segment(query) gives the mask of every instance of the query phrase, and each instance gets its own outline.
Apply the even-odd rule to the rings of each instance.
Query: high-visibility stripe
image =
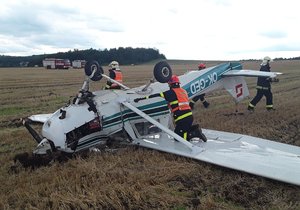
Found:
[[[186,141],[187,139],[187,132],[184,132],[183,137]]]
[[[163,92],[161,92],[160,95],[162,98],[165,98]]]
[[[168,104],[173,105],[178,104],[178,100],[176,100],[171,102]]]
[[[188,113],[182,115],[175,119],[175,123],[176,122],[182,119],[192,115],[192,112],[188,112]]]
[[[266,105],[266,108],[273,108],[273,105]]]
[[[256,107],[250,103],[249,102],[249,106],[253,108]]]
[[[268,87],[256,86],[256,89],[267,90],[271,89]]]
[[[180,106],[187,105],[190,103],[188,102],[182,102],[177,104]]]

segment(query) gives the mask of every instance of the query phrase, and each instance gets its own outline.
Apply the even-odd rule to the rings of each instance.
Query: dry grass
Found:
[[[70,98],[76,94],[84,79],[83,70],[71,70],[67,71],[23,68],[25,69],[0,69],[0,164],[0,180],[1,184],[0,197],[0,209],[300,209],[300,188],[298,187],[197,161],[185,158],[150,150],[138,148],[126,148],[114,153],[106,153],[76,158],[63,163],[55,163],[48,167],[42,167],[33,171],[20,168],[18,173],[8,173],[15,154],[26,151],[30,151],[34,148],[35,143],[25,129],[17,124],[18,119],[32,114],[52,112],[65,104]],[[273,85],[275,112],[268,112],[264,110],[265,100],[261,101],[253,114],[246,113],[247,100],[239,104],[239,111],[245,115],[232,115],[235,110],[234,103],[227,93],[220,91],[207,95],[207,99],[211,104],[210,109],[205,109],[198,103],[195,110],[196,120],[202,127],[246,134],[274,140],[294,145],[300,146],[299,128],[300,122],[299,108],[300,104],[299,93],[300,65],[299,61],[281,61],[272,63],[272,70],[284,72],[279,83]],[[138,66],[122,66],[125,84],[131,87],[145,84],[152,75],[152,65],[142,65]],[[194,69],[198,62],[170,62],[176,75],[183,73],[188,69]],[[251,95],[255,94],[256,79],[249,77],[248,82]],[[258,68],[259,62],[244,62],[244,68]],[[104,81],[92,83],[92,90],[99,89],[104,86]],[[208,67],[218,62],[208,62]]]

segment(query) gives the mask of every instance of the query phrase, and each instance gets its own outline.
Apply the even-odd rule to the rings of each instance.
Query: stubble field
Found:
[[[78,157],[62,163],[55,162],[50,166],[42,167],[32,170],[20,168],[14,173],[10,169],[14,155],[24,152],[31,152],[36,145],[32,138],[23,126],[19,126],[19,119],[34,114],[51,113],[67,103],[71,98],[75,96],[82,85],[84,78],[83,70],[48,70],[40,68],[7,68],[0,70],[0,183],[0,209],[300,209],[300,187],[228,169],[178,156],[140,148],[126,148],[114,153],[91,154],[87,157]],[[265,98],[258,104],[254,113],[250,114],[246,110],[248,99],[239,104],[238,109],[243,115],[234,115],[235,105],[232,98],[223,90],[208,94],[206,98],[211,103],[210,107],[206,109],[199,103],[194,107],[195,121],[205,128],[245,134],[294,145],[300,146],[300,100],[299,96],[300,86],[300,61],[278,61],[271,63],[272,71],[279,71],[284,73],[280,78],[280,82],[272,85],[275,111],[270,113],[265,110]],[[132,87],[143,85],[152,77],[153,62],[147,65],[121,66],[124,74],[124,82],[127,86]],[[196,69],[197,61],[169,61],[174,73],[179,75],[191,69]],[[251,98],[255,95],[256,78],[247,78]],[[258,69],[260,62],[252,61],[243,63],[245,69]],[[91,91],[100,89],[106,84],[104,80],[91,84]],[[220,63],[209,61],[207,67]]]

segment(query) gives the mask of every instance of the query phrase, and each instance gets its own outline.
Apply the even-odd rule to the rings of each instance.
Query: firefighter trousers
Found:
[[[257,89],[257,93],[255,97],[254,97],[250,103],[251,105],[256,106],[256,104],[260,101],[263,96],[267,97],[266,98],[266,105],[269,106],[273,105],[273,96],[270,88],[266,89]]]
[[[186,117],[180,120],[175,123],[176,124],[174,132],[183,138],[187,140],[188,138],[188,133],[191,129],[193,121],[193,117],[192,115],[187,117]]]

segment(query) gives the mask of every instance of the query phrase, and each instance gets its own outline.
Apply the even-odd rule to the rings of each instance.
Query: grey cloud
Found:
[[[275,38],[273,39],[279,38],[283,38],[287,37],[287,33],[283,31],[275,30],[270,30],[272,31],[267,31],[260,33],[260,35],[268,38]]]
[[[0,15],[0,22],[1,34],[6,34],[12,36],[18,37],[25,36],[29,36],[36,33],[50,33],[52,28],[50,24],[54,17],[61,17],[62,22],[66,20],[62,17],[74,16],[78,12],[74,9],[66,8],[62,7],[58,4],[45,6],[45,5],[34,4],[24,1],[20,4],[16,4],[12,7],[6,9],[8,10],[7,14]]]
[[[111,18],[95,16],[96,15],[88,15],[85,19],[84,21],[87,23],[88,28],[89,28],[105,32],[123,32],[124,30],[122,26],[116,21]]]
[[[214,1],[210,0],[206,0],[210,3],[213,3],[218,6],[222,6],[226,7],[231,6],[232,2],[231,4],[231,1],[227,0],[212,0]]]
[[[14,5],[14,8],[9,8],[7,14],[0,14],[0,36],[7,37],[7,40],[13,39],[16,45],[12,46],[1,46],[6,49],[0,49],[0,53],[5,53],[5,54],[30,51],[30,49],[40,49],[44,45],[59,48],[79,48],[83,49],[87,48],[94,47],[94,40],[97,32],[122,32],[123,30],[122,26],[116,21],[110,18],[103,17],[92,14],[88,14],[80,15],[80,8],[64,8],[57,4],[44,5],[34,4],[27,4],[25,0],[21,5]],[[56,27],[59,22],[60,28]],[[78,24],[69,24],[74,22]]]
[[[45,23],[37,18],[35,15],[29,14],[23,14],[25,13],[17,15],[10,15],[12,16],[5,18],[7,19],[0,18],[2,19],[0,22],[1,34],[6,35],[8,35],[16,37],[28,36],[33,33],[44,32],[49,32],[49,29]]]
[[[83,34],[79,32],[75,32],[67,31],[63,34],[45,34],[38,36],[33,37],[31,40],[32,43],[37,43],[40,45],[46,45],[55,47],[68,48],[72,48],[74,45],[79,46],[92,46],[93,44],[93,37],[88,35]]]
[[[267,47],[262,49],[262,51],[300,51],[300,43],[295,43],[293,44],[280,44]]]

